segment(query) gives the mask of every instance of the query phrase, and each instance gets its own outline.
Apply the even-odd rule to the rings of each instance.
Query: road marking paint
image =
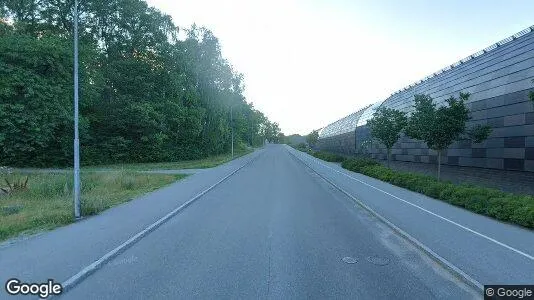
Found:
[[[365,182],[354,177],[339,171],[319,161],[315,161],[316,163],[345,176],[365,185],[381,192],[405,203],[421,210],[440,219],[450,223],[463,229],[485,239],[490,241],[525,257],[533,261],[534,261],[534,256],[512,247],[495,239],[485,235],[472,229],[458,223],[435,213],[401,198]]]
[[[65,281],[62,285],[64,291],[68,291],[84,279],[93,273],[102,266],[115,257],[130,247],[142,238],[159,227],[181,211],[190,205],[211,190],[220,184],[256,159],[262,153],[260,152],[255,156],[217,182],[184,203],[156,221],[141,231],[131,237],[126,241],[107,253],[99,259],[95,261]]]
[[[294,154],[291,154],[325,181],[353,200],[356,204],[362,207],[375,217],[406,239],[419,249],[424,252],[444,267],[457,276],[470,286],[481,292],[484,290],[483,285],[447,260],[435,252],[415,238],[395,225],[361,201],[348,192],[343,189],[312,168],[301,159]]]
[[[438,218],[442,220],[450,223],[496,244],[534,261],[534,256],[531,255],[499,241],[486,235],[472,229],[456,222],[439,215],[420,206],[412,203],[396,196],[372,185],[361,180],[339,171],[318,161],[314,161],[317,163],[329,169],[354,180],[376,190],[405,203],[423,211]]]

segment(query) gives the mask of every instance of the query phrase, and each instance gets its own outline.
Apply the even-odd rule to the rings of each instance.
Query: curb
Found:
[[[204,195],[236,173],[257,159],[262,154],[260,151],[258,154],[230,173],[212,185],[184,203],[136,234],[131,237],[123,243],[107,253],[100,258],[84,268],[76,274],[72,276],[62,283],[63,290],[63,294],[74,287],[79,283],[92,274],[112,259],[122,253],[144,237],[165,223],[170,219],[189,206]]]
[[[357,204],[363,208],[398,234],[408,241],[417,248],[422,251],[439,264],[465,283],[479,292],[484,292],[484,286],[450,262],[433,251],[418,240],[406,232],[395,225],[358,199],[312,168],[300,158],[295,155],[292,151],[288,151],[291,155],[316,174],[332,186],[347,196]]]

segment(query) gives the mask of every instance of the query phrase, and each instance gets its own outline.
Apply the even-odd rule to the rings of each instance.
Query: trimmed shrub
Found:
[[[342,162],[346,159],[342,156],[337,154],[326,152],[321,151],[317,151],[317,152],[312,153],[313,156],[326,161],[331,162]]]
[[[530,203],[530,204],[523,206],[517,207],[514,211],[510,219],[511,222],[527,227],[534,228],[534,203]]]
[[[513,223],[530,228],[534,228],[534,196],[522,195],[517,195],[500,191],[495,189],[479,187],[474,185],[466,184],[456,185],[450,182],[437,181],[435,178],[424,175],[395,171],[383,166],[375,160],[366,158],[351,158],[343,160],[342,165],[343,168],[369,176],[449,203],[469,210],[476,213],[485,215],[499,220]],[[327,155],[314,153],[314,156],[323,159]]]
[[[380,164],[376,161],[372,159],[366,158],[353,158],[351,159],[347,159],[343,161],[342,166],[343,168],[359,172],[365,167],[370,166],[380,166]]]

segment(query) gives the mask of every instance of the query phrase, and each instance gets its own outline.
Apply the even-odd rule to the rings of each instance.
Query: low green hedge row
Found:
[[[345,159],[346,158],[340,155],[327,152],[320,151],[316,151],[312,153],[313,156],[326,161],[331,162],[343,162]]]
[[[526,195],[518,195],[507,193],[494,189],[486,188],[463,184],[457,185],[450,182],[438,181],[432,177],[418,174],[395,171],[383,166],[375,160],[369,159],[345,159],[342,164],[343,168],[369,176],[428,196],[433,198],[442,200],[449,203],[469,210],[476,213],[485,215],[506,222],[510,222],[530,228],[534,228],[534,197]]]

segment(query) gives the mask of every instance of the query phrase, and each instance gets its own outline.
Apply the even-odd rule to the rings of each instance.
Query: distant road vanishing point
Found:
[[[260,150],[215,168],[198,173],[164,188],[85,220],[53,231],[0,247],[0,281],[15,277],[27,282],[45,282],[50,278],[68,285],[62,299],[358,299],[469,299],[482,297],[481,284],[513,284],[532,283],[534,236],[532,231],[499,222],[344,169],[333,163],[327,163],[284,145],[267,145]]]

